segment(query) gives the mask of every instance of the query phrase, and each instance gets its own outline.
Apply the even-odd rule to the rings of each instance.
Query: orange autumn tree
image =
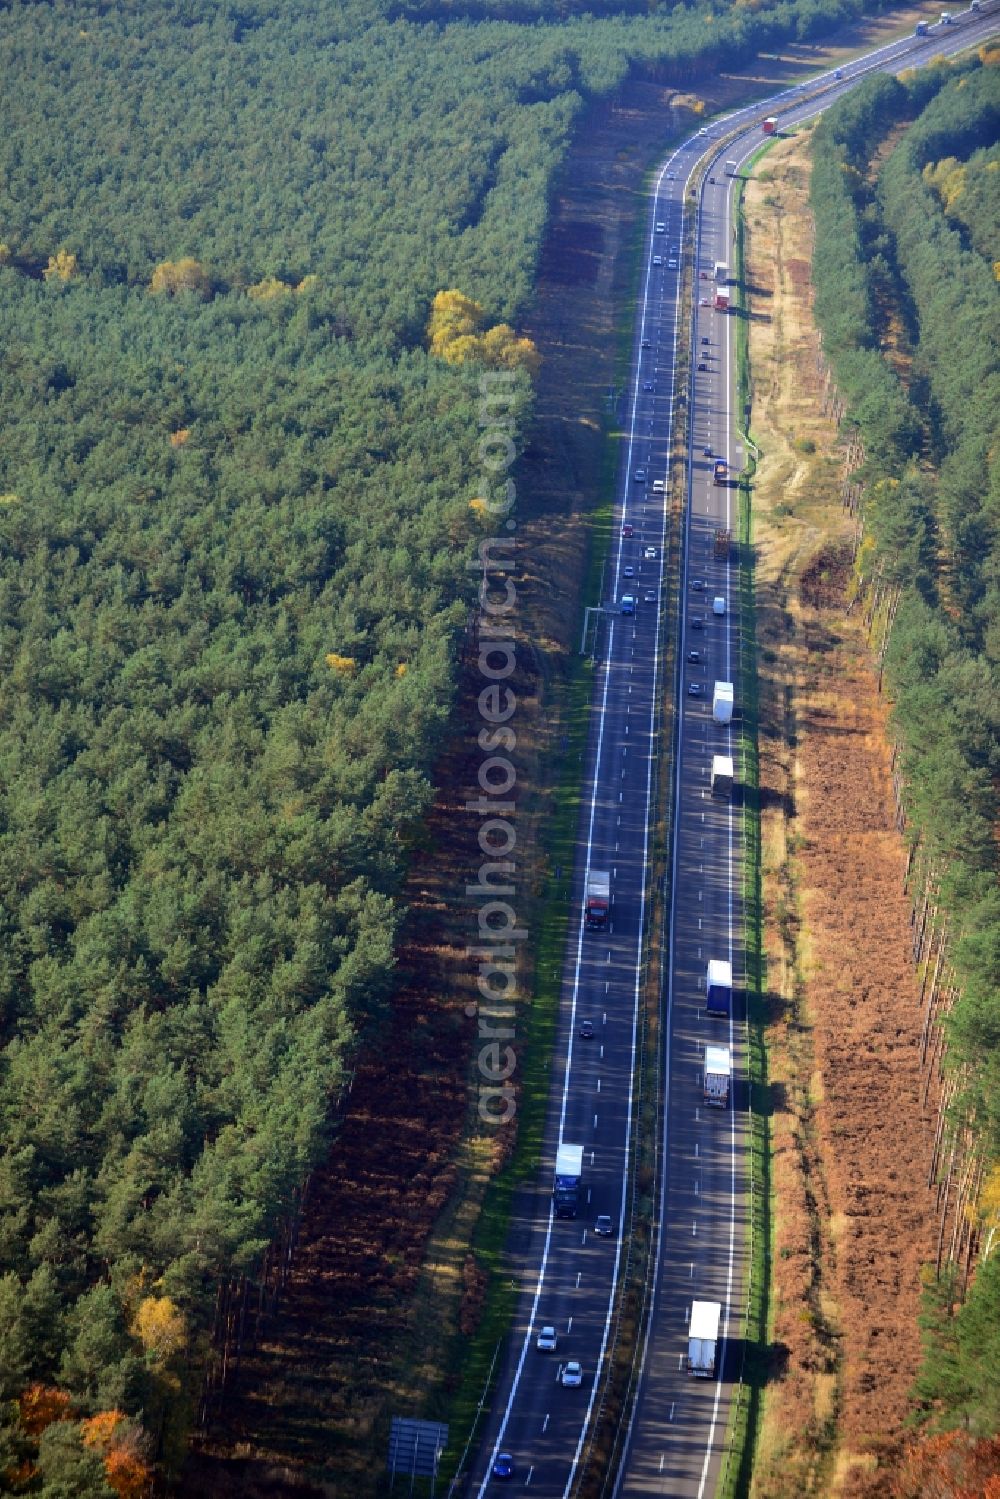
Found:
[[[53,1422],[71,1419],[73,1414],[71,1399],[67,1393],[56,1388],[36,1383],[26,1389],[17,1402],[20,1421],[25,1432],[32,1437],[38,1436]]]
[[[152,1488],[152,1470],[145,1458],[141,1432],[120,1410],[112,1409],[98,1414],[81,1423],[83,1444],[98,1451],[104,1459],[105,1476],[109,1486],[120,1499],[146,1499]]]
[[[962,1432],[954,1430],[927,1437],[909,1446],[887,1492],[887,1499],[1000,1499],[1000,1438],[975,1439]]]

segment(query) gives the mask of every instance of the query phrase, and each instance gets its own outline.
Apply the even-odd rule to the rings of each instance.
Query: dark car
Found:
[[[594,1230],[595,1234],[603,1236],[610,1236],[613,1231],[612,1217],[606,1214],[602,1214],[597,1217]]]
[[[702,692],[701,684],[693,681],[694,682],[689,682],[687,690],[689,696],[694,697],[700,697]]]
[[[514,1471],[514,1463],[511,1454],[504,1452],[500,1452],[495,1459],[493,1466],[493,1476],[502,1479],[509,1479],[513,1477]]]
[[[711,446],[704,446],[702,450],[703,456],[708,457],[712,457],[713,453],[713,450]]]
[[[705,583],[703,579],[695,578],[691,580],[690,585],[693,591],[704,591],[705,587]]]
[[[593,1039],[595,1032],[593,1020],[585,1019],[580,1022],[580,1036],[584,1039]]]
[[[687,654],[687,662],[694,664],[700,663],[701,659],[701,652],[697,649],[690,649]]]
[[[708,369],[708,364],[704,361],[699,361],[696,369],[700,372],[706,372]]]
[[[654,385],[652,381],[646,380],[643,384],[643,390],[647,392],[652,392],[654,389]]]
[[[710,176],[708,180],[711,185],[715,185],[716,180],[715,176]]]
[[[707,336],[703,336],[701,339],[701,346],[710,346],[710,338]]]
[[[692,616],[689,622],[692,629],[698,630],[702,630],[704,626],[704,619],[700,616]]]
[[[646,588],[644,595],[644,601],[648,603],[656,603],[658,597],[657,590],[652,588]]]
[[[651,347],[651,340],[648,338],[643,338],[641,341],[641,348],[647,349]]]

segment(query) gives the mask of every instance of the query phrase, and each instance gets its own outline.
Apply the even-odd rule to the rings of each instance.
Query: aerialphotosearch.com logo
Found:
[[[516,1066],[515,1037],[516,944],[528,935],[518,922],[512,899],[515,894],[515,765],[510,757],[517,744],[512,722],[518,702],[508,682],[516,667],[514,616],[516,592],[511,576],[516,546],[512,533],[484,540],[470,567],[479,573],[478,670],[484,682],[477,701],[482,724],[476,740],[484,756],[478,767],[479,796],[466,802],[466,810],[481,816],[477,843],[486,860],[479,866],[477,883],[466,887],[466,894],[480,902],[477,917],[479,944],[467,949],[467,955],[478,960],[479,1003],[468,1006],[468,1014],[478,1016],[479,1115],[488,1124],[499,1125],[511,1122],[516,1108],[512,1079]],[[515,460],[515,375],[510,371],[484,373],[480,381],[479,448],[486,511],[509,533],[513,532],[514,482],[503,476]]]

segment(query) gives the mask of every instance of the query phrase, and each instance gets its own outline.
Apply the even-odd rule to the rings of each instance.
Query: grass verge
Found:
[[[750,1204],[747,1247],[749,1268],[741,1376],[727,1435],[727,1459],[718,1491],[719,1499],[734,1499],[748,1493],[767,1371],[767,1352],[771,1223],[767,1061],[764,1037],[766,1016],[766,963],[764,958],[759,753],[759,695],[756,662],[755,593],[753,541],[752,489],[758,458],[750,427],[751,381],[743,203],[743,184],[737,192],[735,267],[737,285],[743,289],[737,332],[737,408],[745,416],[746,462],[739,480],[738,538],[741,635],[740,644],[740,699],[743,705],[740,778],[743,789],[744,916],[746,960],[749,1178]]]

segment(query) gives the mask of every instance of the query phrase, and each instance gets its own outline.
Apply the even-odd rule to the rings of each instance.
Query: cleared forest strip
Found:
[[[884,718],[861,621],[846,615],[854,520],[840,503],[842,457],[835,424],[824,415],[824,373],[811,312],[808,135],[775,147],[748,193],[750,284],[757,289],[751,333],[755,433],[765,453],[754,497],[761,710],[761,780],[771,1019],[769,1030],[775,1201],[774,1291],[770,1381],[753,1489],[760,1496],[878,1492],[878,1460],[898,1443],[920,1354],[917,1327],[921,1263],[933,1253],[932,1198],[926,1187],[934,1109],[921,1107],[918,988],[910,953],[909,905],[902,888],[905,853],[895,828]]]

